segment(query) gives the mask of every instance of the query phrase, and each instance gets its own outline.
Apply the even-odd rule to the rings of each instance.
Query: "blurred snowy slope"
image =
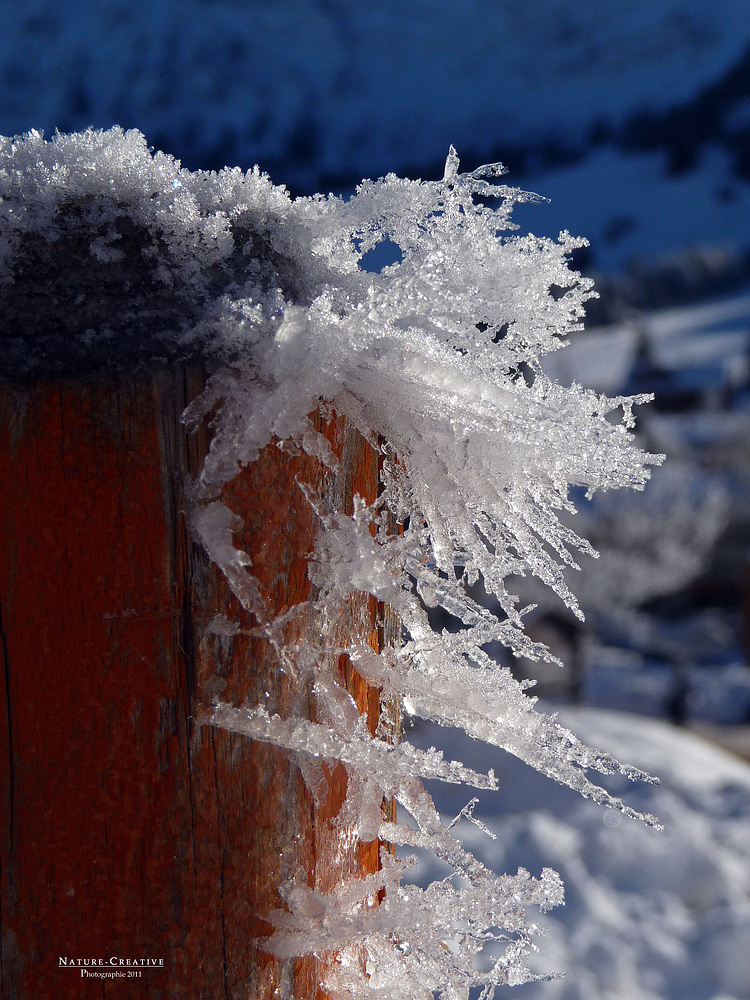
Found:
[[[89,125],[139,127],[153,142],[197,167],[259,163],[282,181],[312,188],[327,176],[355,178],[423,168],[442,162],[451,141],[465,158],[552,141],[575,147],[596,127],[618,127],[640,110],[662,111],[688,100],[721,77],[739,60],[750,41],[750,22],[744,0],[708,5],[702,0],[663,0],[657,5],[628,0],[573,5],[556,0],[503,0],[449,0],[353,3],[349,0],[250,1],[155,0],[145,5],[124,0],[84,0],[68,7],[48,0],[28,0],[23,4],[3,3],[0,12],[0,131],[8,135],[33,128],[72,130]]]
[[[511,174],[510,181],[545,196],[547,204],[523,206],[516,214],[516,222],[538,234],[554,236],[564,228],[586,237],[591,245],[591,257],[598,270],[615,275],[630,266],[638,273],[638,261],[660,261],[690,246],[733,251],[750,247],[750,182],[737,176],[731,152],[711,144],[702,150],[697,147],[696,160],[690,169],[675,175],[669,171],[667,149],[626,153],[614,147],[595,148],[577,162],[551,167],[517,181]]]
[[[586,742],[622,756],[662,778],[661,786],[628,787],[627,796],[641,808],[656,813],[667,829],[657,832],[579,799],[509,757],[497,755],[488,761],[487,750],[455,732],[449,753],[473,767],[494,766],[501,787],[498,793],[483,793],[474,813],[498,835],[495,842],[463,820],[458,835],[491,867],[508,871],[521,864],[533,871],[547,864],[559,871],[566,885],[566,906],[542,917],[547,930],[537,971],[566,970],[563,981],[518,987],[518,1000],[742,1000],[750,994],[750,766],[693,735],[658,720],[593,709],[564,710],[560,720]],[[439,799],[436,787],[431,789],[445,818],[452,819],[465,804],[455,790]],[[410,737],[425,749],[435,738],[427,726]]]
[[[716,378],[722,382],[747,382],[747,359],[750,352],[750,293],[746,290],[741,294],[719,298],[697,305],[640,313],[621,323],[604,328],[596,328],[572,335],[565,349],[550,354],[543,361],[543,369],[554,380],[567,385],[574,381],[593,389],[610,394],[628,391],[633,367],[645,353],[657,368],[671,372],[682,372],[698,369],[704,372],[717,370]]]

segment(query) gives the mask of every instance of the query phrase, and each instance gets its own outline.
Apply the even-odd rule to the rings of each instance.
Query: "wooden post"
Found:
[[[316,807],[287,753],[225,732],[195,726],[196,716],[216,694],[235,704],[260,702],[283,715],[313,704],[311,693],[279,669],[278,658],[188,532],[183,491],[186,477],[199,471],[209,439],[206,430],[188,438],[178,416],[204,385],[203,372],[180,365],[149,375],[0,385],[0,620],[4,673],[0,705],[0,850],[2,854],[2,997],[17,1000],[75,997],[130,997],[270,1000],[285,993],[320,1000],[321,960],[273,960],[257,944],[272,929],[262,917],[279,902],[278,885],[302,867],[310,884],[328,890],[340,876],[377,869],[379,844],[363,845],[332,824],[346,789],[346,773],[339,764],[331,775],[325,804]],[[316,533],[316,516],[296,483],[304,480],[341,512],[350,512],[354,492],[373,500],[378,482],[377,454],[342,419],[315,418],[343,463],[336,477],[315,459],[285,454],[272,444],[226,486],[222,499],[245,520],[234,541],[249,552],[270,616],[282,614],[311,596],[306,564]],[[342,635],[379,640],[374,600],[358,594],[340,611]],[[339,664],[349,689],[374,732],[380,702],[343,656]],[[294,618],[287,639],[305,640],[305,613]],[[113,980],[94,973],[125,973]]]

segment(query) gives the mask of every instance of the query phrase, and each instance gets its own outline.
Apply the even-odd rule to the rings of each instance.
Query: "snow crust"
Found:
[[[630,787],[629,796],[634,805],[657,813],[666,829],[658,834],[611,811],[605,812],[561,788],[552,790],[547,781],[511,757],[485,753],[456,730],[447,735],[446,750],[474,766],[495,765],[502,792],[481,798],[481,819],[497,836],[493,840],[467,827],[463,843],[495,871],[550,863],[565,881],[566,904],[541,918],[546,930],[540,955],[531,955],[532,968],[567,970],[564,980],[524,986],[522,994],[534,1000],[719,1000],[740,1000],[750,994],[750,766],[693,734],[660,720],[598,709],[564,709],[565,723],[583,740],[605,746],[612,753],[660,775],[662,784]],[[457,787],[432,785],[436,804],[444,816],[453,816],[461,800]],[[413,876],[421,886],[442,875],[442,867],[425,851]],[[418,746],[429,746],[436,736],[433,726],[413,730],[411,738]]]
[[[642,454],[631,433],[633,405],[651,397],[613,398],[551,381],[539,362],[579,326],[592,284],[569,268],[569,253],[584,242],[563,231],[557,241],[514,232],[512,206],[534,198],[501,183],[498,164],[462,174],[452,147],[440,182],[417,182],[394,177],[362,182],[351,200],[320,196],[293,200],[260,172],[191,173],[163,154],[151,155],[141,134],[116,129],[44,140],[38,133],[0,141],[0,213],[3,219],[0,280],[13,280],[13,254],[25,232],[53,241],[60,205],[76,200],[106,234],[90,248],[94,256],[118,254],[118,233],[105,222],[124,210],[160,237],[174,275],[201,294],[212,271],[239,251],[246,256],[246,271],[207,304],[204,319],[179,337],[201,339],[222,364],[183,417],[189,428],[210,414],[215,431],[205,465],[192,490],[191,528],[245,607],[274,641],[281,669],[311,681],[322,724],[270,716],[260,707],[216,705],[208,721],[275,744],[295,754],[314,795],[320,793],[319,759],[341,761],[349,774],[349,792],[338,820],[362,838],[431,849],[453,872],[423,891],[403,882],[410,865],[384,857],[382,871],[324,896],[298,882],[284,888],[288,910],[273,917],[277,931],[265,946],[289,956],[337,946],[341,956],[325,986],[334,998],[432,996],[466,1000],[473,986],[490,998],[497,986],[530,978],[525,961],[534,928],[524,909],[561,902],[561,887],[555,874],[498,876],[476,860],[442,822],[420,779],[429,777],[493,790],[495,778],[404,743],[393,747],[369,736],[337,674],[336,608],[355,589],[391,604],[402,622],[403,644],[376,653],[366,644],[346,650],[360,674],[409,711],[511,752],[543,773],[603,804],[656,824],[589,779],[587,770],[648,781],[648,775],[586,745],[536,707],[535,701],[487,651],[498,642],[517,656],[551,659],[548,651],[528,638],[512,578],[534,575],[580,616],[562,570],[576,566],[576,553],[596,554],[558,515],[574,513],[568,489],[642,488],[657,457]],[[370,507],[357,497],[351,518],[330,511],[301,483],[320,520],[320,533],[310,568],[319,647],[284,647],[282,623],[270,621],[252,573],[252,554],[237,551],[231,538],[237,516],[218,497],[222,486],[273,441],[335,465],[336,458],[307,415],[321,405],[347,418],[383,455],[382,493]],[[397,249],[397,262],[371,273],[362,261],[378,243]],[[412,817],[410,823],[385,823],[380,811],[383,794],[395,796]],[[355,946],[367,951],[367,976],[346,956]],[[479,586],[499,604],[499,615],[488,612],[476,595]],[[488,968],[477,961],[488,944],[503,946]],[[429,613],[440,608],[451,626],[435,631]],[[367,906],[384,889],[384,903]]]

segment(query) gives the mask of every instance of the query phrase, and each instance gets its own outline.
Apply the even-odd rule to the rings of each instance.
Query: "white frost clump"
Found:
[[[30,233],[54,240],[61,206],[80,200],[92,226],[115,219],[118,205],[125,207],[132,221],[160,229],[172,258],[180,263],[182,280],[198,284],[201,271],[227,254],[232,243],[229,224],[232,217],[215,202],[215,189],[203,182],[204,175],[187,172],[171,156],[158,152],[152,156],[141,133],[114,128],[106,132],[93,130],[69,135],[58,134],[48,142],[38,130],[21,137],[0,137],[0,218],[3,227],[0,242],[0,268],[8,263],[21,234]],[[90,254],[99,259],[123,260],[121,234],[114,228],[91,243]],[[261,198],[264,189],[273,203],[275,188],[258,174],[254,193]],[[253,182],[238,171],[245,185]],[[228,171],[223,190],[234,172]]]
[[[340,959],[324,983],[333,995],[341,997],[404,1000],[431,1000],[435,994],[448,998],[466,998],[472,986],[483,988],[482,997],[490,996],[494,984],[523,982],[528,978],[519,972],[525,949],[530,945],[529,932],[537,929],[525,922],[524,907],[533,904],[544,910],[563,901],[559,876],[545,868],[537,881],[521,868],[515,876],[497,876],[470,855],[472,872],[458,888],[447,879],[432,882],[426,889],[400,883],[412,868],[412,860],[396,861],[383,849],[380,871],[363,879],[347,879],[327,895],[309,888],[302,878],[287,886],[283,895],[292,912],[278,910],[269,915],[277,933],[270,939],[273,952],[281,956],[301,955],[333,947],[340,950]],[[476,970],[468,959],[479,956],[487,944],[509,941],[509,933],[519,936],[485,973]],[[366,946],[366,977],[359,971],[355,955],[347,953],[355,941]],[[375,906],[376,897],[384,889],[384,901]]]
[[[412,712],[506,749],[545,773],[606,805],[632,811],[588,779],[586,770],[648,777],[585,745],[534,707],[534,700],[487,652],[497,642],[530,659],[550,656],[524,634],[524,614],[512,592],[512,577],[535,575],[579,613],[562,571],[592,547],[557,518],[573,511],[568,488],[643,487],[651,462],[633,443],[631,406],[649,397],[609,399],[576,386],[561,388],[543,373],[539,360],[579,326],[591,283],[569,268],[569,253],[585,243],[562,232],[558,242],[515,234],[510,214],[515,203],[535,197],[501,184],[499,165],[462,174],[452,148],[441,182],[388,178],[362,184],[350,200],[319,196],[294,200],[259,172],[190,173],[162,154],[151,156],[141,135],[114,130],[43,140],[39,134],[0,142],[0,278],[12,280],[12,257],[28,231],[54,241],[58,204],[73,202],[98,221],[99,240],[90,252],[100,263],[116,259],[120,233],[107,222],[125,207],[141,228],[157,235],[162,279],[206,297],[203,315],[175,335],[225,361],[184,417],[189,426],[211,414],[215,435],[193,495],[192,529],[279,654],[281,667],[311,683],[320,723],[269,716],[259,706],[216,705],[210,721],[289,749],[316,796],[325,779],[315,760],[341,761],[348,773],[348,795],[337,820],[362,838],[433,850],[454,873],[424,890],[404,882],[410,864],[384,857],[382,871],[323,895],[296,881],[283,888],[289,910],[271,915],[277,931],[263,946],[287,956],[337,948],[340,956],[325,985],[333,997],[467,999],[473,986],[489,999],[498,985],[530,979],[524,960],[534,929],[524,908],[561,903],[562,887],[556,874],[496,876],[476,860],[442,822],[420,778],[429,776],[493,789],[495,779],[402,744],[393,747],[370,737],[336,671],[337,656],[346,651],[361,674]],[[273,440],[336,465],[335,455],[307,416],[321,405],[346,417],[383,454],[382,493],[370,508],[357,498],[352,518],[327,510],[307,491],[321,525],[309,575],[319,594],[314,609],[319,648],[284,646],[281,622],[269,621],[251,567],[252,555],[234,549],[235,514],[218,499],[221,487]],[[366,644],[342,652],[335,626],[336,608],[355,589],[392,604],[403,626],[403,644],[377,654]],[[398,261],[373,274],[363,267],[363,257],[380,243],[389,244]],[[379,808],[384,794],[397,797],[413,822],[386,823]],[[478,583],[499,602],[500,617],[490,614],[471,592]],[[454,621],[451,631],[435,632],[428,616],[439,607]],[[505,941],[502,957],[483,958],[483,947]],[[206,276],[228,275],[217,291]],[[352,956],[365,952],[367,975]],[[395,517],[402,533],[388,531]]]
[[[349,773],[349,795],[340,819],[354,822],[360,838],[430,848],[452,867],[461,884],[437,883],[424,892],[400,881],[409,868],[386,859],[381,872],[324,896],[301,883],[286,887],[287,910],[273,917],[277,932],[266,945],[284,956],[338,948],[341,957],[325,986],[336,996],[467,998],[473,985],[490,997],[495,986],[529,979],[522,957],[531,943],[524,907],[561,902],[561,887],[554,873],[497,877],[482,867],[443,826],[419,778],[433,776],[486,787],[488,780],[456,764],[418,759],[408,743],[384,749],[339,709],[345,695],[325,657],[326,623],[343,598],[357,588],[393,605],[405,630],[403,646],[376,653],[364,644],[348,651],[360,674],[417,713],[496,745],[600,802],[638,815],[587,778],[587,768],[646,780],[648,776],[584,746],[552,719],[540,714],[507,669],[495,664],[484,647],[496,641],[530,658],[549,656],[523,632],[523,613],[506,585],[508,577],[534,574],[577,611],[562,570],[575,564],[571,551],[592,552],[587,543],[558,521],[557,511],[571,511],[568,488],[642,487],[653,461],[633,444],[631,406],[647,397],[610,400],[579,387],[561,388],[543,374],[538,360],[579,324],[591,284],[569,269],[568,253],[582,243],[563,233],[557,242],[512,234],[511,205],[526,196],[497,182],[501,169],[493,166],[462,175],[451,150],[442,182],[422,183],[390,177],[361,185],[352,200],[314,198],[289,202],[289,220],[309,234],[303,245],[322,270],[305,303],[257,299],[259,331],[250,363],[220,372],[187,417],[194,421],[219,404],[218,429],[199,484],[199,494],[209,501],[240,463],[252,461],[274,435],[333,463],[306,415],[323,400],[384,452],[382,495],[371,508],[358,501],[352,518],[324,510],[308,492],[322,526],[310,574],[320,594],[317,606],[323,642],[316,668],[339,728],[266,716],[262,709],[217,705],[211,721],[308,756],[341,761]],[[384,240],[396,246],[400,260],[375,274],[360,267],[364,254]],[[417,826],[384,823],[378,807],[383,794],[396,796]],[[475,960],[486,943],[507,940],[504,956],[480,972]],[[437,634],[429,624],[428,609],[435,606],[453,616],[457,630]],[[468,591],[479,579],[504,612],[495,618]],[[354,946],[366,948],[367,978],[345,956]],[[397,517],[403,533],[388,533],[388,515]],[[367,906],[384,887],[384,903]]]

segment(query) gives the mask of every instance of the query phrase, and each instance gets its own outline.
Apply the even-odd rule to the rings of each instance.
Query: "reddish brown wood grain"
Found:
[[[271,747],[194,724],[215,694],[235,703],[262,701],[274,712],[315,711],[310,689],[280,669],[277,655],[230,593],[225,581],[190,539],[184,511],[184,477],[198,470],[208,441],[205,431],[186,439],[178,415],[202,385],[202,375],[180,372],[137,381],[0,386],[0,607],[4,679],[0,695],[0,846],[2,866],[2,995],[20,1000],[72,997],[271,998],[281,986],[313,1000],[321,970],[316,960],[276,961],[253,944],[272,930],[262,916],[279,903],[278,885],[302,866],[310,883],[327,890],[341,876],[377,868],[378,845],[342,844],[342,835],[332,824],[346,789],[346,773],[335,768],[324,807],[317,809],[291,760]],[[307,456],[291,457],[272,445],[225,488],[223,499],[246,521],[235,542],[249,551],[271,618],[310,597],[306,568],[317,528],[315,516],[297,484],[307,481],[335,508],[350,511],[354,492],[373,500],[377,486],[377,455],[343,420],[319,421],[343,462],[336,477]],[[76,970],[58,968],[59,957],[108,959],[163,958],[165,966],[128,980],[84,980]],[[363,594],[341,608],[339,628],[377,642],[376,606]],[[342,657],[340,669],[374,731],[379,700]],[[219,635],[209,627],[218,613],[240,625],[240,635]],[[304,641],[310,618],[302,612],[288,628],[287,641]]]

